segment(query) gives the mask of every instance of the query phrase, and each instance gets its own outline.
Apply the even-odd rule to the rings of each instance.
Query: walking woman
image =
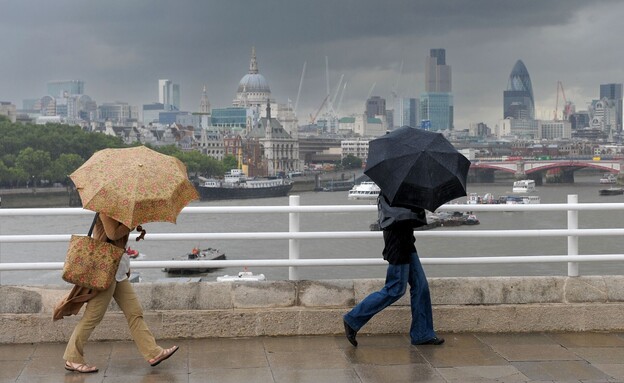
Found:
[[[97,291],[75,286],[66,298],[55,308],[54,319],[61,319],[65,316],[77,314],[84,303],[87,303],[83,316],[76,326],[69,340],[63,357],[65,361],[65,369],[81,373],[94,373],[98,371],[98,367],[87,364],[84,357],[84,347],[94,329],[102,320],[110,303],[113,298],[124,313],[133,339],[140,353],[151,366],[155,366],[167,359],[178,350],[178,345],[164,349],[157,344],[143,317],[143,311],[138,298],[128,278],[130,271],[130,263],[128,255],[124,253],[117,271],[115,279],[107,290]],[[101,241],[109,241],[114,245],[125,249],[131,229],[119,222],[105,215],[100,213],[94,228],[93,237]],[[145,232],[140,225],[136,229],[142,233],[136,240],[143,239]]]

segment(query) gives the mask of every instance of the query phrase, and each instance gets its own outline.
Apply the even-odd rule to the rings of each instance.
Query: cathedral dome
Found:
[[[233,103],[234,106],[258,106],[266,103],[266,100],[270,98],[271,91],[267,81],[263,75],[259,74],[255,51],[255,48],[252,48],[252,53],[250,63],[249,72],[240,80],[237,91],[236,97]]]
[[[270,93],[270,89],[268,83],[263,75],[256,73],[248,73],[240,80],[237,92],[240,93],[244,92],[253,93]]]

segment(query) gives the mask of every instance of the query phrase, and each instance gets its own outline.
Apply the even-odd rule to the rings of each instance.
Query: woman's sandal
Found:
[[[174,346],[172,347],[167,349],[163,349],[163,350],[159,355],[154,358],[149,360],[148,362],[151,366],[155,366],[159,364],[173,355],[179,348],[178,346]]]
[[[98,368],[85,363],[85,364],[74,363],[66,361],[65,364],[65,369],[69,371],[83,373],[95,373],[99,371]]]

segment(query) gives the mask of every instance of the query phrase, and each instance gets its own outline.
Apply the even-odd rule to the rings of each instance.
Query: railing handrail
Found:
[[[289,279],[298,279],[295,267],[312,266],[380,265],[386,263],[382,258],[316,259],[299,259],[299,241],[307,239],[380,238],[383,234],[378,231],[299,232],[299,215],[303,213],[366,212],[376,211],[376,205],[299,205],[299,196],[290,196],[289,206],[221,206],[185,207],[180,214],[289,213],[289,231],[282,232],[180,233],[150,233],[150,241],[231,240],[253,240],[264,239],[289,240],[289,259],[241,260],[178,261],[148,261],[132,262],[132,268],[209,268],[255,266],[273,266],[290,267]],[[578,262],[613,261],[624,261],[624,254],[578,254],[578,241],[579,237],[624,236],[624,228],[578,229],[578,211],[624,210],[624,203],[576,203],[578,196],[570,195],[567,203],[526,205],[484,204],[447,204],[440,207],[438,211],[568,211],[568,227],[564,229],[486,230],[415,231],[414,236],[423,238],[526,237],[568,237],[568,254],[550,255],[430,258],[421,258],[422,264],[454,264],[567,262],[569,276],[578,276]],[[36,208],[10,209],[2,208],[0,216],[92,215],[92,211],[76,208]],[[0,235],[0,243],[59,242],[68,242],[72,234]],[[0,263],[0,271],[62,269],[64,262],[40,262],[36,263]],[[137,234],[131,234],[131,239],[137,238]]]

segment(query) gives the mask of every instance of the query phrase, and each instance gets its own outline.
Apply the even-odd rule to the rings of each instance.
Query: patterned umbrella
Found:
[[[190,201],[200,199],[196,189],[188,179],[185,165],[177,158],[159,153],[143,146],[119,149],[106,149],[98,151],[70,176],[76,186],[84,208],[105,214],[131,228],[146,222],[175,222],[180,212]]]

